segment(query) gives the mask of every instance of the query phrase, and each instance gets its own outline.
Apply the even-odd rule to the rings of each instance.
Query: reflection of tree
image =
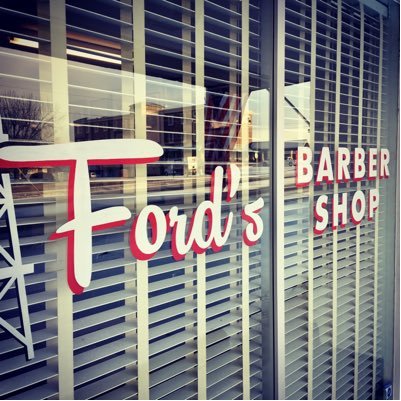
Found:
[[[51,136],[52,118],[51,112],[45,109],[41,103],[31,95],[24,96],[24,99],[20,99],[15,91],[8,91],[0,96],[0,117],[2,120],[3,132],[8,135],[10,140],[47,140]]]

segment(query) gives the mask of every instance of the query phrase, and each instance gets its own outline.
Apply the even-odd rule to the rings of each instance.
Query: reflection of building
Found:
[[[161,160],[171,162],[171,166],[165,166],[164,173],[166,175],[182,175],[186,173],[186,157],[192,156],[192,149],[184,150],[189,147],[183,142],[188,142],[191,148],[193,145],[192,133],[195,132],[195,120],[194,118],[195,108],[191,106],[175,108],[167,108],[163,110],[160,110],[158,117],[160,126],[163,133],[159,143],[164,147],[164,153]]]
[[[123,138],[123,132],[122,128],[123,124],[123,116],[106,116],[92,119],[84,118],[74,121],[74,131],[75,141],[83,141],[100,140],[116,138]],[[122,166],[103,166],[98,165],[89,167],[91,178],[98,177],[116,177],[121,176],[122,170]]]
[[[123,117],[121,116],[104,116],[106,117],[93,118],[95,119],[84,118],[74,121],[74,132],[76,141],[84,141],[106,139],[119,138],[123,138],[123,129],[122,131]]]
[[[231,160],[231,152],[235,152],[235,148],[237,144],[241,123],[240,103],[238,96],[222,95],[212,95],[208,93],[205,108],[205,160],[207,164],[205,168],[206,174],[210,174],[217,165],[223,165]],[[165,153],[162,159],[178,162],[183,160],[185,164],[186,157],[190,154],[184,155],[183,147],[186,147],[183,142],[186,134],[190,135],[195,132],[196,128],[195,117],[195,108],[189,105],[190,109],[182,108],[166,109],[160,110],[159,115],[162,119],[160,126],[163,128],[163,136],[160,143],[165,145]],[[175,169],[182,175],[182,166],[176,166]],[[193,147],[194,138],[189,140]],[[191,130],[187,134],[185,130]]]
[[[130,105],[130,112],[124,115],[108,116],[93,118],[83,118],[74,121],[74,135],[76,141],[83,141],[100,140],[118,138],[122,138],[126,135],[132,136],[132,129],[130,128],[134,126],[134,115],[133,111],[134,107]],[[154,103],[147,103],[147,138],[162,144],[164,136],[162,135],[161,124],[158,112],[164,108],[162,106]],[[90,166],[91,177],[117,177],[121,176],[122,166]],[[151,164],[148,167],[148,175],[162,175],[165,169],[159,166],[161,165]]]
[[[192,105],[183,107],[168,108],[156,103],[147,103],[147,138],[155,141],[163,147],[164,151],[159,164],[148,165],[148,175],[186,175],[187,158],[194,156],[192,149],[196,146],[194,134],[196,130],[195,115],[195,109]],[[238,161],[236,155],[240,146],[241,109],[240,100],[238,96],[208,94],[205,109],[205,159],[206,163],[205,172],[210,175],[217,165],[224,165],[231,161]],[[90,119],[85,117],[74,122],[75,141],[83,141],[116,138],[122,138],[129,120],[134,118],[134,113],[125,115],[107,116]],[[118,176],[121,170],[120,166],[91,167],[92,176]],[[249,125],[249,142],[252,143],[252,112],[250,112]],[[251,159],[255,158],[252,151]],[[133,126],[132,120],[129,126]]]
[[[208,163],[205,168],[206,174],[211,174],[214,169],[217,165],[224,165],[230,161],[236,161],[235,149],[240,131],[241,115],[241,109],[240,98],[236,95],[229,94],[225,93],[221,95],[212,94],[208,93],[207,99],[207,103],[205,111],[205,158]]]
[[[183,175],[183,166],[182,162],[183,158],[183,108],[167,109],[160,105],[155,103],[147,103],[147,138],[160,144],[164,148],[164,153],[160,160],[161,163],[151,164],[148,165],[148,175],[152,176],[161,175]],[[126,115],[107,116],[90,119],[84,118],[74,121],[74,132],[76,141],[81,141],[98,140],[124,137],[124,132],[128,132],[127,126],[133,127],[134,113],[132,112]],[[90,170],[93,177],[106,177],[119,176],[121,172],[121,166],[91,166]],[[131,105],[130,110],[134,109]],[[171,161],[171,165],[167,164]]]

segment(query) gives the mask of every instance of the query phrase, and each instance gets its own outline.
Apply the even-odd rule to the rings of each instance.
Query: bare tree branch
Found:
[[[41,103],[31,95],[27,95],[24,99],[19,99],[18,94],[14,91],[9,91],[2,94],[0,98],[0,116],[2,120],[3,128],[3,132],[9,135],[9,139],[20,140],[40,140],[47,141],[52,134],[52,114],[47,105]]]

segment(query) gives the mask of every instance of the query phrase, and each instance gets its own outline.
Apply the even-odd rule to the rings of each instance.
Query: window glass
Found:
[[[283,392],[286,399],[363,399],[384,397],[384,387],[392,376],[392,320],[385,310],[392,314],[393,287],[389,282],[394,275],[393,257],[394,253],[392,234],[387,236],[388,214],[394,213],[394,204],[389,201],[388,185],[394,185],[396,154],[390,150],[393,171],[388,180],[368,176],[369,162],[369,149],[387,149],[391,144],[392,133],[388,130],[386,108],[388,41],[389,20],[384,15],[361,4],[346,1],[336,4],[324,1],[309,2],[285,1],[285,86],[283,92],[285,173],[284,226],[285,346],[285,388]],[[359,167],[354,155],[360,147],[367,153],[361,169],[366,168],[366,175],[356,180],[353,171]],[[299,176],[304,174],[302,159],[310,150],[312,177],[303,184]],[[342,176],[339,162],[342,152],[349,155],[349,177]],[[369,215],[369,201],[379,207]]]
[[[267,377],[264,367],[273,363],[273,352],[265,345],[272,340],[272,332],[270,175],[271,77],[272,59],[261,66],[261,2],[171,0],[66,2],[34,2],[24,6],[7,2],[1,5],[0,118],[5,159],[16,145],[31,146],[31,154],[39,154],[45,146],[55,151],[43,163],[41,159],[2,168],[2,188],[9,210],[1,216],[0,278],[4,280],[0,300],[1,321],[0,354],[5,362],[0,370],[0,395],[7,398],[142,398],[149,399],[234,398],[256,399],[273,390],[272,377]],[[135,227],[141,211],[149,205],[164,215],[160,226],[169,222],[170,210],[178,210],[177,219],[185,219],[180,236],[190,242],[192,226],[191,217],[205,204],[204,218],[193,221],[203,240],[216,236],[203,250],[196,243],[181,255],[175,228],[164,229],[162,243],[152,258],[137,257]],[[74,164],[83,149],[108,151],[119,140],[147,140],[161,147],[163,155],[149,163],[111,162],[105,158]],[[89,286],[77,294],[82,271],[71,273],[72,243],[76,260],[86,258],[76,250],[90,248],[89,258],[82,268],[90,272]],[[106,227],[91,223],[113,209],[130,211],[126,223]],[[84,209],[88,216],[85,223],[95,225],[92,233],[79,243],[76,224]],[[59,144],[77,145],[64,162],[54,163]],[[67,222],[76,240],[49,238]],[[142,237],[157,235],[151,218],[142,225]],[[11,273],[13,268],[23,269],[17,281]]]

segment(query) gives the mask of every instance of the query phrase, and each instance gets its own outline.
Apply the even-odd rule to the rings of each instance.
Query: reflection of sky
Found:
[[[286,141],[300,140],[309,142],[310,135],[308,122],[310,122],[310,82],[306,82],[285,86],[285,97],[289,102],[285,101],[285,117],[284,132]]]
[[[120,72],[115,69],[69,61],[68,66],[70,117],[71,122],[85,117],[90,118],[117,116],[130,112],[130,108],[135,102],[134,73]],[[0,75],[0,95],[13,92],[13,96],[20,98],[31,98],[39,100],[51,100],[51,59],[36,54],[8,48],[0,48],[0,55],[1,61],[0,72],[5,75]],[[206,88],[161,78],[148,76],[139,79],[146,79],[146,89],[147,103],[160,105],[162,109],[175,109],[181,107],[195,106],[197,101],[205,101]]]
[[[131,74],[124,72],[124,76],[112,69],[108,70],[107,68],[94,66],[87,67],[80,63],[74,62],[69,62],[69,82],[70,86],[69,99],[70,104],[83,107],[98,108],[102,110],[92,109],[89,113],[90,118],[97,117],[120,115],[129,112],[129,107],[135,103],[135,88],[134,83],[135,73]],[[164,109],[174,109],[180,107],[196,106],[196,94],[199,90],[201,95],[197,98],[202,100],[202,104],[204,104],[205,94],[205,88],[176,81],[156,77],[142,76],[138,79],[146,79],[146,91],[147,103],[160,105]],[[82,109],[72,110],[73,113],[82,113]],[[84,110],[85,116],[88,116],[88,112]],[[71,116],[71,120],[78,119]],[[79,118],[85,117],[81,114]],[[124,99],[124,109],[122,104]]]
[[[39,99],[39,92],[40,88],[38,80],[39,78],[38,55],[32,53],[28,53],[15,49],[0,47],[0,57],[1,61],[0,66],[0,94],[4,94],[13,91],[17,96],[22,97],[32,96],[35,98]],[[46,62],[45,60],[40,63],[45,68]],[[13,76],[14,76],[23,78],[13,78]]]
[[[115,69],[81,63],[74,61],[68,61],[69,100],[70,108],[70,122],[85,118],[92,118],[119,116],[130,112],[130,108],[135,102],[134,73],[122,72]],[[1,95],[13,91],[15,96],[23,98],[31,96],[35,99],[51,100],[51,65],[50,58],[10,48],[1,48],[0,53],[2,62],[0,68],[0,81]],[[195,106],[197,101],[205,101],[205,88],[180,82],[152,76],[143,77],[139,79],[146,79],[146,95],[148,104],[159,105],[161,109],[177,109],[183,107]],[[309,125],[305,120],[310,121],[310,82],[285,86],[285,95],[291,104],[285,101],[285,138],[287,140],[309,140]],[[253,141],[268,141],[270,136],[269,129],[269,93],[265,90],[251,92],[249,100],[249,110],[252,115],[252,135]]]

